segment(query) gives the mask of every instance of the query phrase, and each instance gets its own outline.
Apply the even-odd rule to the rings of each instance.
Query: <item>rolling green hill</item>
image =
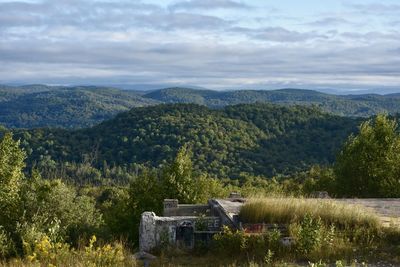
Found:
[[[61,87],[42,85],[34,85],[14,86],[0,85],[0,106],[2,102],[3,102],[12,100],[22,95],[33,93],[43,92],[47,91],[56,90]]]
[[[110,119],[120,112],[127,111],[132,108],[165,103],[191,103],[205,106],[215,109],[221,109],[229,105],[260,103],[270,103],[288,106],[299,105],[319,107],[322,111],[342,116],[353,117],[367,117],[383,112],[395,114],[400,112],[400,94],[383,95],[332,95],[310,90],[291,89],[271,90],[273,91],[259,90],[219,91],[182,88],[170,88],[146,92],[131,91],[105,87],[87,86],[65,87],[59,86],[31,85],[15,87],[0,85],[0,124],[10,128],[24,128],[55,127],[73,129],[93,126],[105,120]]]
[[[243,104],[216,110],[193,104],[166,104],[154,106],[137,108],[119,114],[114,118],[91,128],[78,130],[46,129],[18,130],[15,134],[22,139],[22,143],[29,155],[30,164],[41,161],[54,162],[82,162],[83,158],[89,159],[100,168],[106,161],[108,165],[127,166],[134,164],[142,164],[157,166],[172,158],[183,144],[189,143],[193,149],[195,168],[219,177],[236,177],[242,172],[264,175],[285,174],[305,169],[314,164],[325,164],[333,161],[336,153],[349,134],[356,131],[361,120],[327,114],[315,107],[294,106],[288,107],[266,104]]]
[[[60,87],[32,86],[27,87],[5,88],[0,88],[0,123],[7,127],[14,128],[55,127],[69,128],[88,127],[115,116],[119,112],[126,111],[133,107],[144,106],[158,103],[150,99],[144,99],[139,95],[132,91],[123,91],[118,89],[94,87],[74,87],[70,88]]]
[[[400,96],[396,94],[383,96],[379,95],[332,95],[310,90],[292,89],[270,90],[253,90],[221,91],[199,90],[184,88],[168,88],[148,93],[143,96],[166,103],[194,103],[211,107],[218,108],[228,105],[247,103],[265,102],[286,105],[314,105],[318,106],[324,111],[343,116],[366,117],[382,112],[386,112],[394,114],[400,112]]]

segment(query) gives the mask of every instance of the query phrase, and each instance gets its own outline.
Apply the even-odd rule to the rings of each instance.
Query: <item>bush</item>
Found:
[[[67,244],[58,242],[56,243],[51,241],[48,236],[44,236],[35,242],[33,248],[28,243],[24,243],[24,247],[27,258],[29,262],[33,263],[37,263],[41,265],[52,266],[57,266],[67,262],[74,252],[74,250],[69,248],[71,247]]]
[[[96,238],[95,236],[92,236],[87,247],[85,247],[84,259],[88,266],[124,266],[125,260],[124,250],[122,244],[118,243],[112,245],[108,244],[103,246],[95,246]]]
[[[35,173],[32,179],[24,182],[21,192],[21,200],[25,210],[24,214],[19,220],[19,233],[26,242],[33,242],[45,234],[50,237],[54,241],[64,241],[68,240],[76,244],[80,236],[85,234],[90,235],[96,232],[103,223],[102,216],[95,206],[95,202],[93,198],[79,195],[76,189],[67,185],[60,180],[44,180]],[[29,236],[33,238],[26,238]]]
[[[299,253],[302,254],[307,255],[315,250],[321,246],[322,242],[322,230],[323,226],[320,218],[315,219],[307,214],[303,219],[298,228],[298,232],[294,234],[296,241],[296,247]]]
[[[0,259],[8,257],[15,253],[16,251],[14,243],[10,237],[9,233],[8,233],[4,230],[2,226],[0,226]]]
[[[280,256],[286,256],[282,254],[284,248],[281,243],[281,235],[280,231],[276,229],[263,234],[247,234],[243,231],[233,230],[227,227],[223,227],[223,232],[214,236],[212,251],[218,255],[226,255],[234,258],[251,259],[268,264],[272,264],[274,258]]]
[[[79,250],[70,247],[68,244],[60,242],[52,242],[49,237],[43,236],[40,240],[36,241],[33,248],[27,247],[27,254],[26,259],[30,264],[42,266],[100,266],[104,267],[121,266],[136,266],[136,262],[130,259],[126,256],[127,252],[125,251],[124,246],[120,243],[100,245],[96,245],[96,237],[92,236],[88,245]]]
[[[236,256],[246,249],[247,243],[247,239],[243,231],[233,230],[226,226],[225,225],[221,233],[214,235],[213,243],[214,251],[223,255],[234,255]]]

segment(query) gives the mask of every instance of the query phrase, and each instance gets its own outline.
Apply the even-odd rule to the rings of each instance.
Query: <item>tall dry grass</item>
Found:
[[[327,225],[335,224],[337,226],[345,228],[354,227],[364,227],[378,229],[382,226],[377,214],[361,206],[347,204],[327,199],[313,199],[286,197],[274,197],[272,198],[255,198],[249,199],[241,209],[239,215],[242,221],[246,223],[270,223],[283,224],[298,223],[308,214],[315,218],[321,218],[322,222]]]

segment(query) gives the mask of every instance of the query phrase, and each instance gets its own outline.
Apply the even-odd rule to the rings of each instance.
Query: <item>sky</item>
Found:
[[[400,90],[400,0],[394,0],[245,0],[43,0],[30,0],[10,1],[0,0],[0,84],[29,84],[33,83],[75,85],[119,85],[127,87],[176,86],[196,86],[213,89],[224,89],[329,88],[337,90],[353,90],[394,88]]]

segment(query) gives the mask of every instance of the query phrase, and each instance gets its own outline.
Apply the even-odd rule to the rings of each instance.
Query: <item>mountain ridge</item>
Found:
[[[155,105],[162,103],[192,103],[206,106],[212,108],[220,109],[230,105],[259,103],[270,103],[288,106],[294,105],[317,106],[326,112],[341,116],[356,117],[369,117],[383,112],[395,114],[400,112],[400,94],[378,95],[374,94],[358,95],[334,95],[308,89],[285,88],[274,90],[243,90],[221,91],[176,87],[147,91],[122,90],[114,87],[84,86],[50,86],[37,84],[17,87],[0,85],[0,124],[10,128],[28,128],[47,127],[78,128],[89,127],[111,118],[120,112],[127,111],[135,107]]]

